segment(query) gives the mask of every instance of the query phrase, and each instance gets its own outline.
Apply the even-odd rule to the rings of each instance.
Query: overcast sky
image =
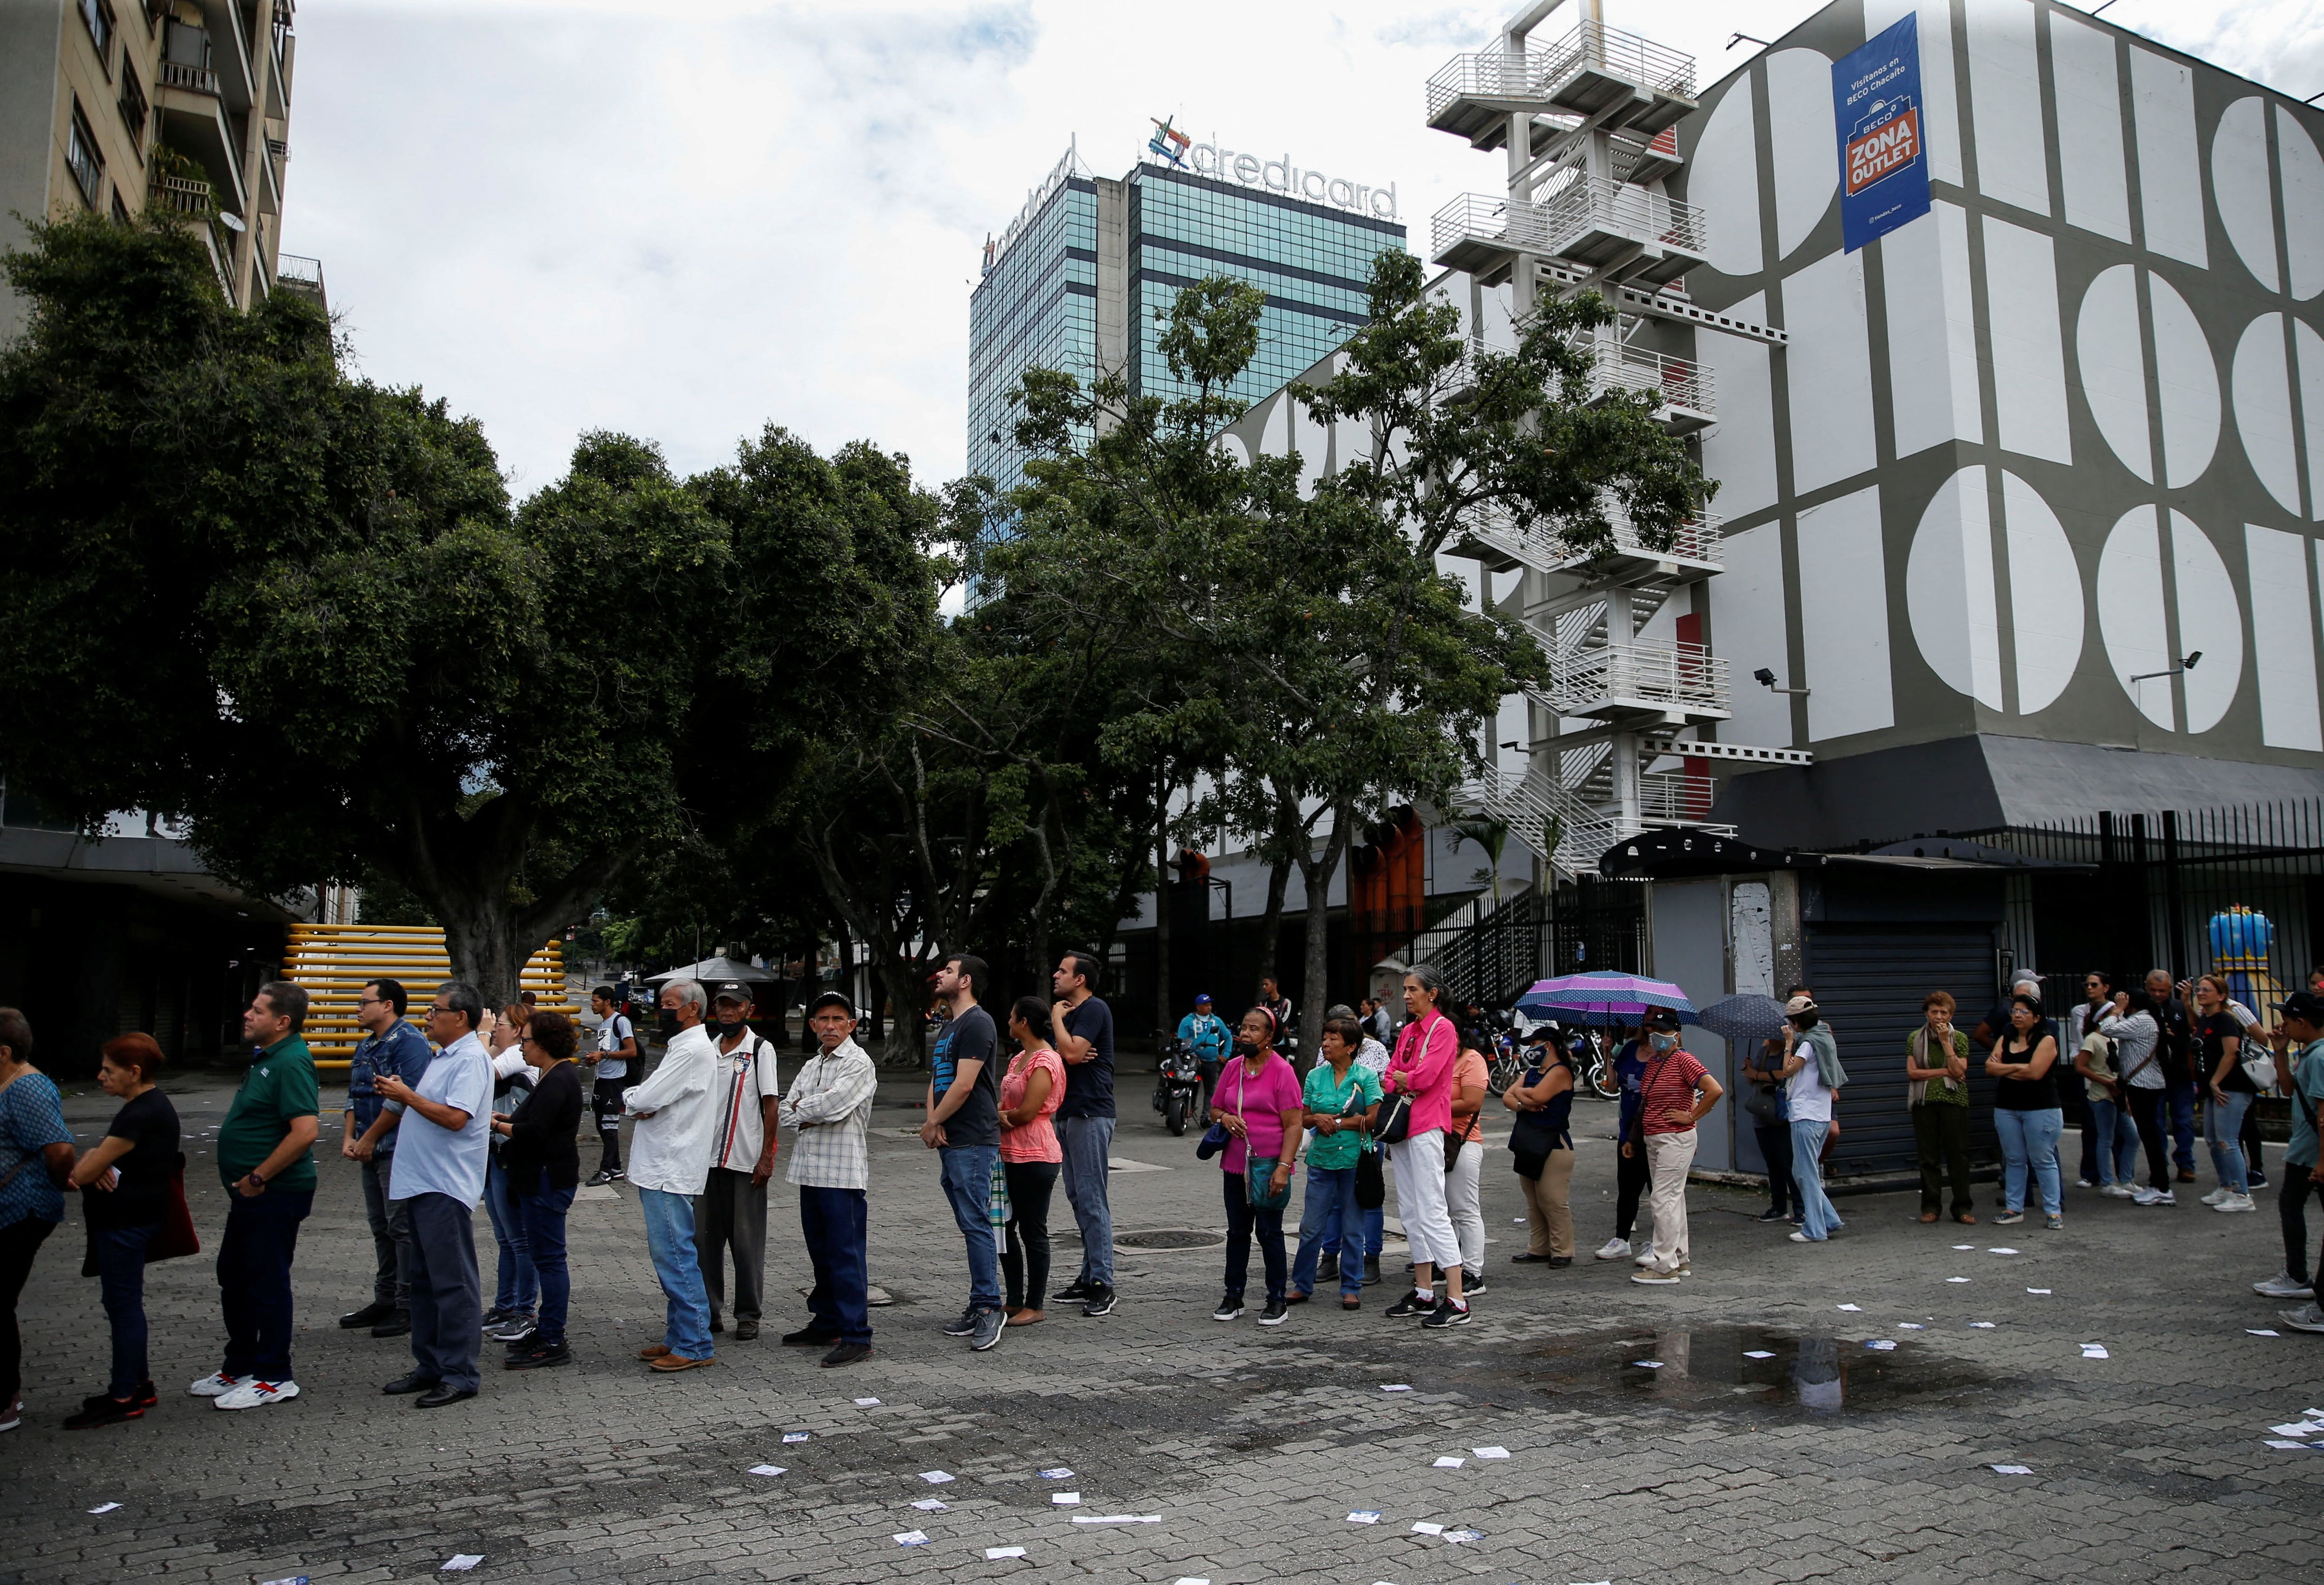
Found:
[[[1356,181],[1397,184],[1400,218],[1417,232],[1451,195],[1498,186],[1501,160],[1425,127],[1425,79],[1452,53],[1479,47],[1516,0],[1499,5],[1199,0],[1146,5],[1051,0],[998,5],[743,4],[734,0],[480,0],[459,5],[317,0],[300,10],[283,248],[323,259],[330,298],[372,378],[423,387],[480,417],[521,495],[560,477],[577,432],[602,426],[655,439],[686,472],[718,464],[768,422],[788,426],[825,450],[859,437],[907,454],[927,484],[963,471],[968,296],[985,235],[1001,231],[1071,139],[1096,173],[1118,176],[1134,162],[1153,116],[1175,116],[1186,131]],[[2106,18],[2299,96],[2324,88],[2324,0],[2116,0]],[[1608,0],[1608,22],[1695,54],[1706,87],[1757,51],[1725,45],[1735,29],[1772,40],[1820,8],[1804,0]]]

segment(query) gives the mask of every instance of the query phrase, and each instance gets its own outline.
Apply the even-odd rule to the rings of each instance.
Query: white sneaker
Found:
[[[199,1397],[217,1398],[226,1395],[255,1378],[248,1376],[229,1376],[222,1371],[192,1383],[189,1389],[190,1395]]]
[[[2110,1183],[2100,1188],[2099,1192],[2102,1196],[2121,1199],[2135,1199],[2135,1191],[2129,1186],[2118,1183]]]
[[[1633,1283],[1652,1285],[1665,1285],[1674,1284],[1681,1282],[1684,1267],[1665,1267],[1651,1265],[1634,1274]]]
[[[247,1379],[233,1390],[216,1398],[214,1406],[221,1410],[241,1410],[264,1406],[296,1397],[300,1390],[295,1382],[288,1379],[277,1383],[253,1377]]]
[[[2201,1203],[2209,1206],[2216,1206],[2231,1196],[2232,1191],[2222,1186],[2201,1197]]]
[[[2134,1203],[2142,1207],[2152,1206],[2163,1202],[2163,1195],[2150,1187],[2142,1186],[2133,1189],[2130,1196]]]
[[[2229,1193],[2214,1205],[2214,1210],[2222,1213],[2250,1212],[2256,1210],[2255,1204],[2251,1195]]]
[[[2174,1191],[2171,1190],[2153,1191],[2153,1198],[2145,1203],[2157,1206],[2174,1207],[2177,1203]]]
[[[2252,1291],[2264,1297],[2280,1299],[2313,1298],[2313,1289],[2310,1284],[2297,1282],[2282,1271],[2265,1281],[2251,1284]]]
[[[1643,1267],[1655,1264],[1655,1260],[1653,1246],[1648,1243],[1634,1258],[1634,1264]]]
[[[1613,1238],[1595,1252],[1595,1258],[1603,1261],[1615,1260],[1629,1256],[1632,1253],[1632,1247],[1627,1240]]]
[[[2305,1332],[2324,1333],[2324,1311],[2320,1311],[2316,1303],[2311,1302],[2297,1310],[2280,1312],[2279,1318],[2283,1324]]]

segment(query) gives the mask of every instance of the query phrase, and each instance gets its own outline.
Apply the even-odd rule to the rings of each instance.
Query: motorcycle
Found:
[[[1166,1043],[1160,1061],[1153,1102],[1155,1109],[1162,1115],[1172,1135],[1183,1135],[1189,1118],[1194,1114],[1202,1082],[1198,1059],[1187,1043],[1174,1038]]]

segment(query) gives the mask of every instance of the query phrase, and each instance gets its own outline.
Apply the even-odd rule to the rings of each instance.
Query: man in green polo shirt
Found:
[[[318,1133],[318,1084],[311,1057],[301,1033],[309,999],[304,989],[285,980],[263,985],[244,1015],[244,1034],[257,1049],[218,1133],[217,1145],[220,1177],[229,1193],[229,1212],[216,1262],[228,1339],[221,1370],[191,1385],[190,1391],[226,1410],[254,1409],[297,1396],[300,1390],[290,1375],[290,1338],[293,1326],[290,1271],[300,1226],[311,1210],[318,1176],[310,1151]]]

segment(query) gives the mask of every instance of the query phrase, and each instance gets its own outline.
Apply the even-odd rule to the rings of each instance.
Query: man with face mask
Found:
[[[734,1337],[738,1342],[754,1339],[760,1331],[767,1210],[767,1185],[775,1166],[779,1081],[776,1047],[752,1031],[746,1020],[753,998],[740,981],[720,983],[713,995],[713,1033],[717,1048],[711,1163],[696,1207],[696,1240],[709,1306],[709,1330],[722,1332],[726,1253],[730,1246],[734,1270]]]
[[[628,1180],[637,1189],[655,1272],[668,1301],[664,1340],[641,1348],[638,1357],[659,1372],[678,1372],[713,1363],[708,1301],[695,1238],[694,1198],[703,1191],[714,1145],[713,1092],[716,1086],[717,1048],[702,1023],[707,999],[699,982],[676,979],[660,991],[659,1007],[667,1044],[661,1063],[645,1081],[627,1091],[624,1108],[635,1119]]]

